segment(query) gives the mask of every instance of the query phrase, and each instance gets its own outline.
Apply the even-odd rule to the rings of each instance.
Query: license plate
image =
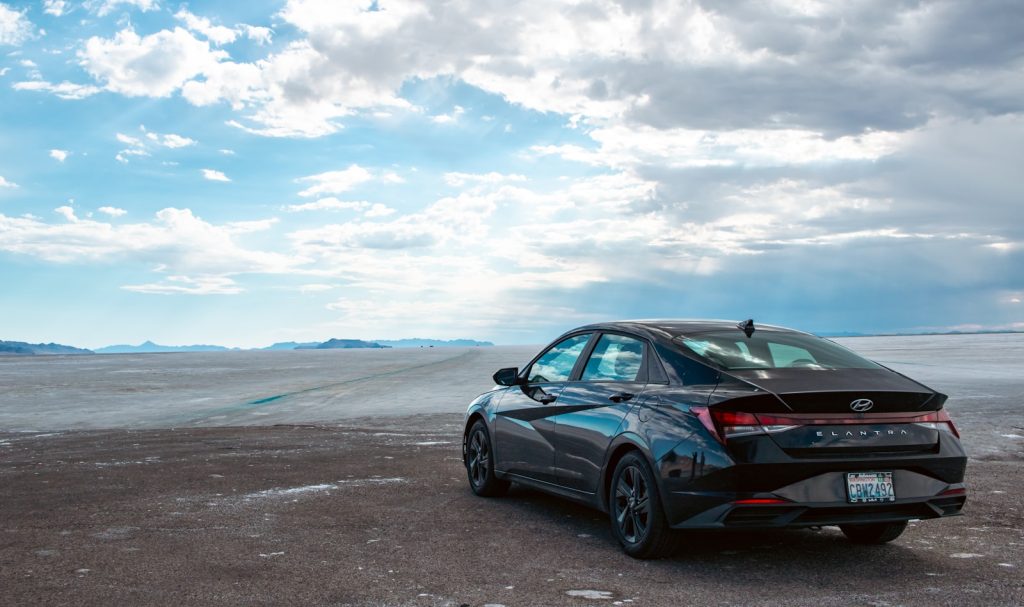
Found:
[[[861,473],[846,473],[846,479],[849,503],[864,503],[887,502],[895,501],[895,497],[892,472],[865,472]]]

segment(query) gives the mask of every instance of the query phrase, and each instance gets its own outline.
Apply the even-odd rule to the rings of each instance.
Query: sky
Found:
[[[748,318],[820,333],[1024,329],[1024,5],[1019,0],[910,2],[581,0],[335,1],[0,0],[0,339],[97,347],[114,343],[217,344],[250,348],[288,340],[431,338],[475,338],[510,344],[547,342],[559,332],[588,322],[632,318]]]

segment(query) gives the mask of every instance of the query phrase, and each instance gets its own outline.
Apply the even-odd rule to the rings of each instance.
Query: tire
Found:
[[[901,535],[907,526],[907,522],[902,522],[863,524],[840,525],[841,530],[851,542],[858,544],[864,544],[875,545],[887,543],[895,539]]]
[[[633,451],[623,456],[615,468],[611,481],[608,498],[610,521],[613,533],[627,555],[640,559],[652,559],[666,557],[675,549],[676,535],[666,521],[658,488],[653,473],[641,453]]]
[[[477,420],[470,429],[466,436],[466,447],[464,453],[464,463],[466,467],[470,487],[476,495],[484,497],[500,497],[508,491],[511,483],[497,478],[494,473],[494,465],[493,451],[489,435],[486,426],[482,420]]]

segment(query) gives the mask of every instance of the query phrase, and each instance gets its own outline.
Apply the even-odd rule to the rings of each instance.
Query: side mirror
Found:
[[[518,382],[518,367],[511,367],[509,368],[503,368],[494,373],[492,377],[495,382],[499,385],[506,386],[516,385]]]

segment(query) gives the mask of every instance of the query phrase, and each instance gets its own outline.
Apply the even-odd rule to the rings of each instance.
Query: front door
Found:
[[[508,388],[499,404],[495,421],[494,451],[497,470],[547,482],[554,482],[554,444],[555,425],[551,417],[558,412],[554,404],[560,396],[592,334],[587,333],[569,337],[552,346],[520,375],[526,380],[524,384]]]

